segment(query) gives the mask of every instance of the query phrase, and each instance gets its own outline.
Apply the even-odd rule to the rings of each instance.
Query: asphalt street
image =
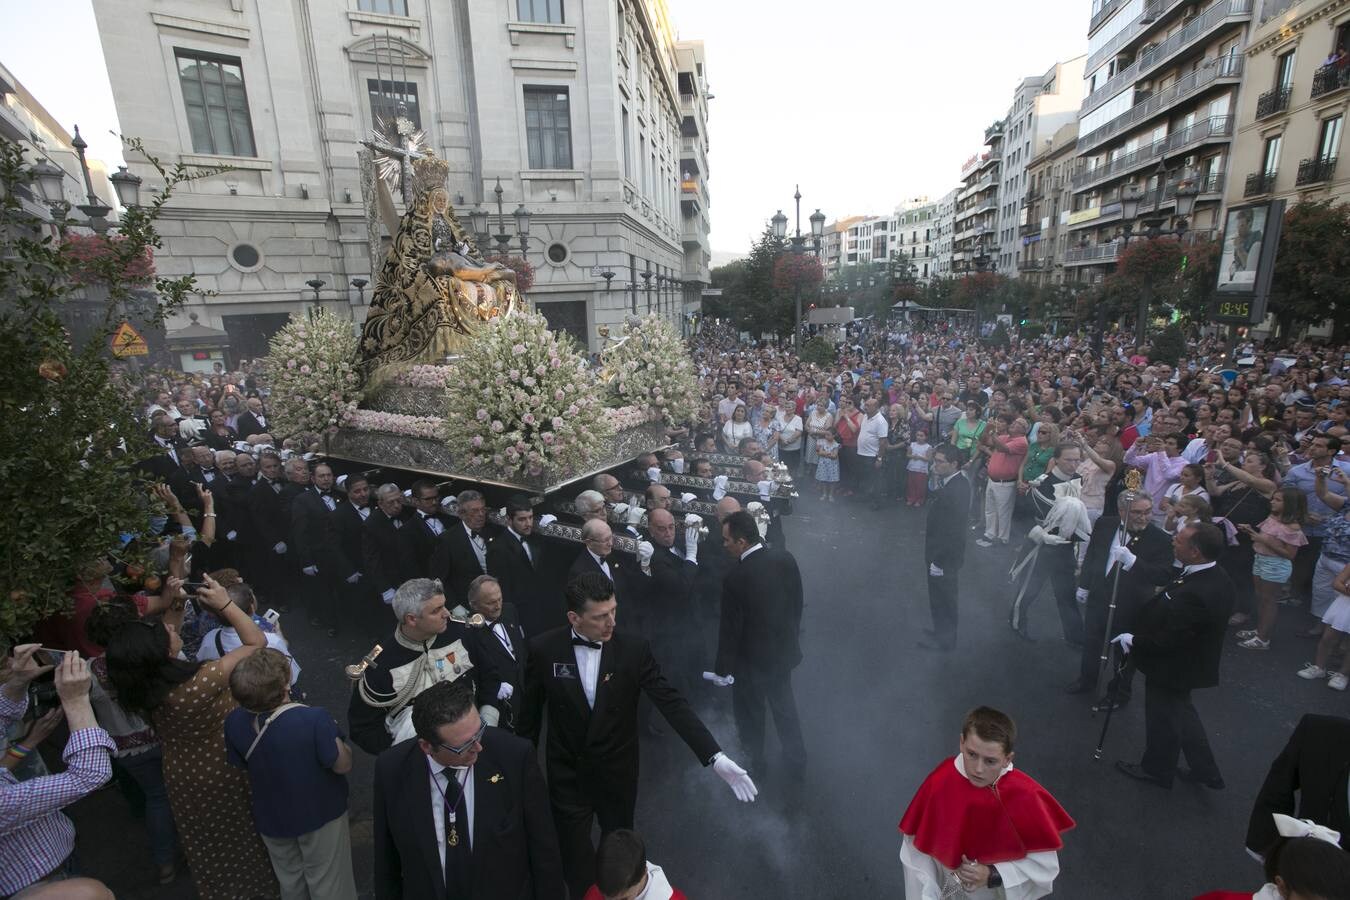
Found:
[[[693,898],[902,898],[896,825],[912,793],[936,763],[955,752],[962,715],[977,704],[996,705],[1017,719],[1020,735],[1015,764],[1049,788],[1079,824],[1067,836],[1054,896],[1066,898],[1187,898],[1215,888],[1256,890],[1263,878],[1242,846],[1251,803],[1269,765],[1304,712],[1347,714],[1350,697],[1294,675],[1313,650],[1313,642],[1296,635],[1310,623],[1305,612],[1284,610],[1270,652],[1225,649],[1221,686],[1195,695],[1228,786],[1220,793],[1180,782],[1170,791],[1131,781],[1113,770],[1114,759],[1137,760],[1143,745],[1142,683],[1136,682],[1136,701],[1115,715],[1102,761],[1092,758],[1102,720],[1091,715],[1089,699],[1061,692],[1076,673],[1077,654],[1061,641],[1052,598],[1045,594],[1031,614],[1032,645],[1015,638],[1006,625],[1008,550],[970,546],[962,579],[958,652],[938,655],[914,646],[929,622],[923,559],[923,512],[896,502],[879,512],[845,500],[826,504],[804,497],[786,523],[788,543],[802,570],[806,587],[802,663],[793,680],[811,760],[805,771],[770,770],[756,804],[744,805],[672,735],[645,739],[637,821],[653,860],[664,866],[673,883]],[[120,898],[185,898],[195,896],[186,878],[167,888],[155,887],[145,841],[118,789],[110,786],[72,808],[79,835],[77,854],[85,871],[107,880]],[[297,618],[284,624],[310,690],[310,702],[326,706],[344,721],[349,685],[340,670],[386,636],[348,634],[332,640]],[[370,891],[370,758],[359,751],[351,783],[352,830],[358,885]],[[705,721],[733,758],[739,757],[728,695],[709,688],[693,699]]]

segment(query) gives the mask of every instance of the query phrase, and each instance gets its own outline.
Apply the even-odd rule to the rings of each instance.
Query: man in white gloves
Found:
[[[698,573],[698,542],[701,519],[696,515],[687,516],[683,526],[678,525],[671,512],[657,508],[649,514],[651,544],[645,543],[640,547],[654,547],[654,554],[644,566],[651,576],[646,593],[648,628],[647,634],[657,655],[667,663],[667,674],[675,688],[688,695],[696,685],[698,673],[705,657],[694,597]],[[683,534],[683,546],[676,538]]]
[[[597,819],[602,833],[633,826],[638,782],[639,743],[637,721],[638,699],[643,692],[704,766],[710,766],[741,802],[753,801],[758,791],[748,774],[725,754],[682,696],[665,680],[646,640],[630,631],[616,630],[617,605],[612,583],[598,572],[585,571],[571,578],[566,591],[569,626],[543,633],[532,640],[518,731],[537,743],[546,708],[548,720],[546,754],[550,800],[561,847],[564,872],[572,896],[582,897],[595,878],[595,850],[590,833]]]
[[[1067,693],[1107,692],[1108,684],[1098,684],[1103,646],[1107,638],[1107,618],[1111,619],[1110,638],[1131,630],[1139,610],[1154,592],[1155,587],[1166,584],[1173,574],[1171,542],[1169,536],[1150,521],[1152,498],[1145,492],[1123,491],[1118,502],[1119,516],[1103,515],[1094,525],[1078,578],[1078,599],[1084,614],[1084,644],[1081,650],[1078,678],[1064,688]],[[1133,668],[1128,668],[1116,678],[1113,692],[1117,706],[1124,705],[1130,699]],[[1115,613],[1111,615],[1110,608],[1113,595],[1116,603]]]

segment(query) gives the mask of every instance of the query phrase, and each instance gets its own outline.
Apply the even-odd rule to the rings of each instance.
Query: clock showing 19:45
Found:
[[[1231,300],[1220,299],[1214,303],[1211,318],[1213,322],[1223,324],[1251,324],[1252,301],[1248,299],[1239,300],[1235,299]]]

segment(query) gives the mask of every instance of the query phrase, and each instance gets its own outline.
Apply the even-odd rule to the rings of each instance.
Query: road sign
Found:
[[[133,327],[125,320],[117,329],[111,339],[111,351],[113,356],[120,359],[135,356],[143,356],[148,355],[148,347],[145,341]]]

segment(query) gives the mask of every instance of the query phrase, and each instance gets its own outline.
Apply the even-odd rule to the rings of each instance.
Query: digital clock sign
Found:
[[[1252,324],[1253,301],[1249,299],[1228,299],[1220,298],[1213,303],[1210,319],[1217,324],[1232,324],[1243,325]]]

